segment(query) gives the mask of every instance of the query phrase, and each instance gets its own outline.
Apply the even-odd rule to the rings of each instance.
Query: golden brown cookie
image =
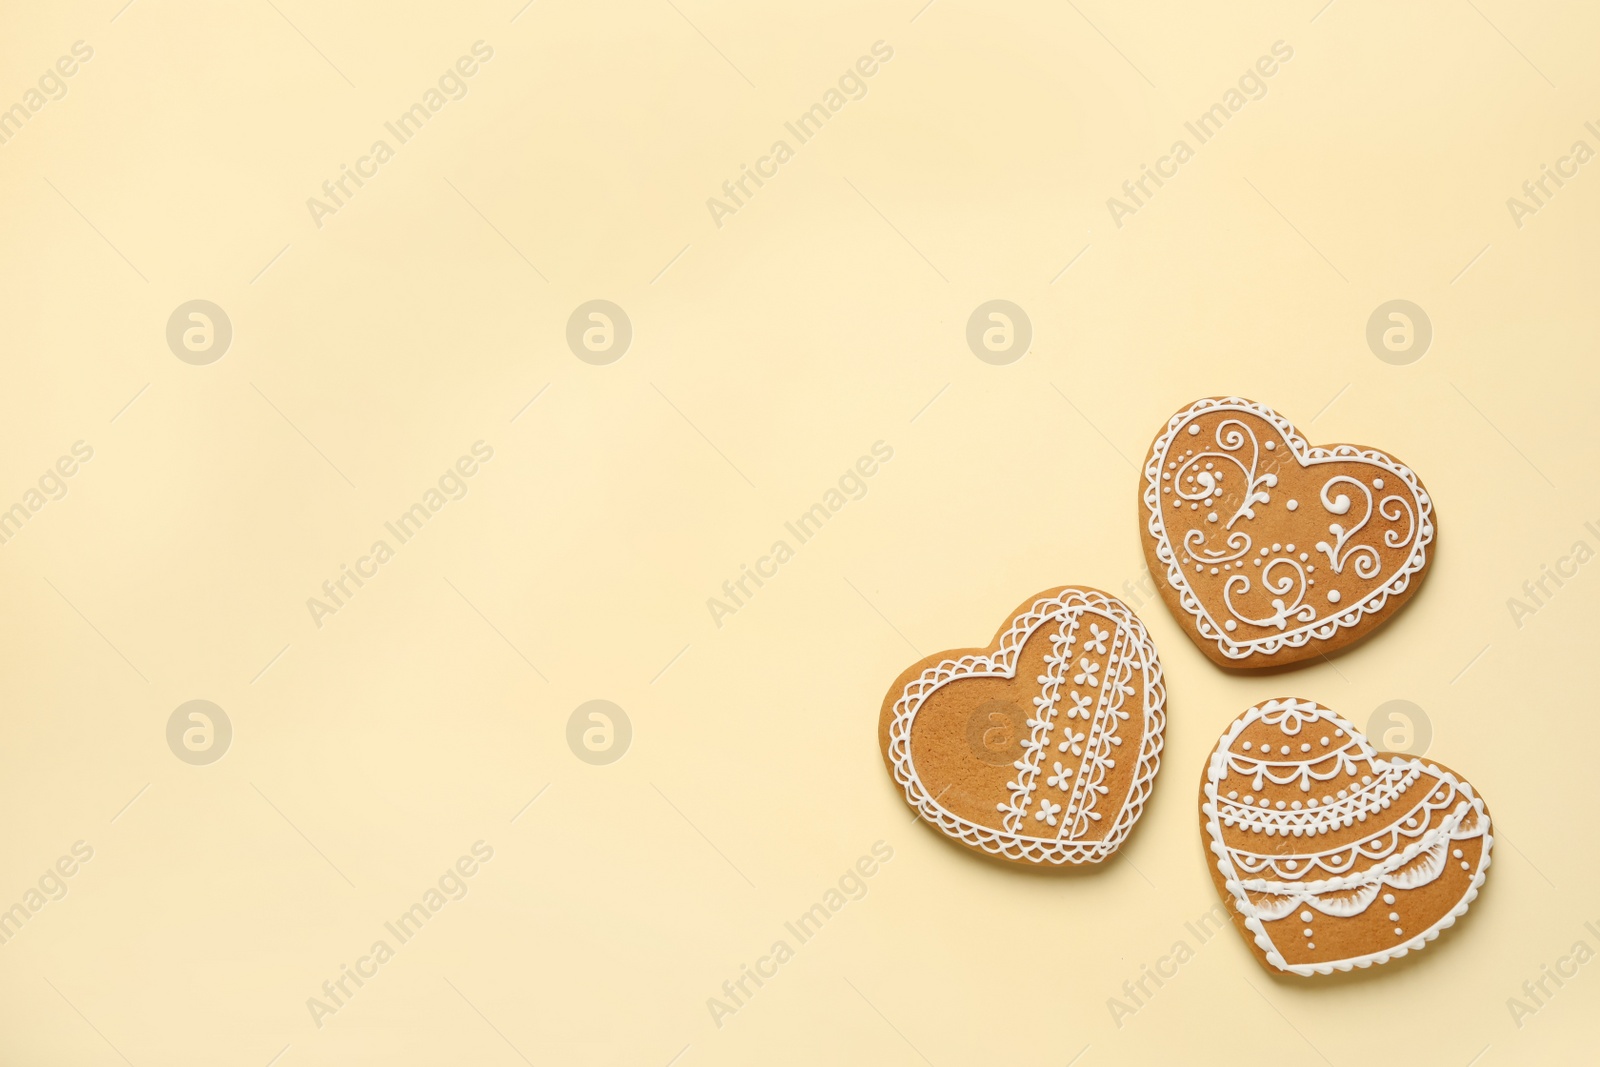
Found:
[[[1430,562],[1437,527],[1432,500],[1415,473],[1383,451],[1356,445],[1311,446],[1289,421],[1261,404],[1236,397],[1200,399],[1172,417],[1154,441],[1144,463],[1139,506],[1140,527],[1148,565],[1172,613],[1204,653],[1220,666],[1240,668],[1274,667],[1313,658],[1351,644],[1382,624],[1417,590]]]
[[[1210,755],[1201,785],[1201,833],[1212,878],[1242,936],[1268,970],[1306,976],[1364,968],[1422,949],[1467,910],[1485,881],[1492,843],[1488,809],[1469,784],[1437,763],[1401,754],[1377,752],[1346,719],[1310,700],[1276,699],[1249,709],[1229,726]]]
[[[1165,692],[1155,647],[1141,622],[1123,603],[1097,590],[1070,586],[1047,590],[1019,606],[988,648],[949,651],[925,658],[901,673],[882,702],[879,737],[887,767],[911,806],[946,835],[974,849],[1012,861],[1040,864],[1100,863],[1118,847],[1140,815],[1159,764],[1165,720]]]

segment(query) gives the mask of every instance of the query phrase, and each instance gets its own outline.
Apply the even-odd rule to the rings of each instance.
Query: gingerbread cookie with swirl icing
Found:
[[[1466,912],[1485,882],[1493,842],[1489,811],[1471,785],[1446,767],[1426,759],[1377,751],[1350,722],[1311,700],[1274,699],[1250,708],[1226,729],[1209,757],[1201,785],[1201,833],[1212,878],[1238,929],[1262,965],[1270,971],[1306,977],[1373,966],[1422,949]]]
[[[1234,396],[1199,400],[1171,417],[1153,443],[1143,465],[1139,508],[1140,528],[1148,565],[1170,610],[1206,657],[1228,668],[1276,667],[1317,657],[1352,644],[1383,624],[1416,592],[1430,564],[1438,524],[1432,499],[1415,472],[1384,451],[1353,444],[1314,446],[1288,420],[1262,404]]]

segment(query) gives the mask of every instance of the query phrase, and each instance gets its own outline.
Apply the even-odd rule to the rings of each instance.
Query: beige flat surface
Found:
[[[0,505],[27,515],[0,549],[6,667],[0,682],[0,905],[28,914],[0,949],[1,1060],[19,1064],[862,1064],[1294,1062],[1589,1063],[1600,972],[1569,957],[1576,941],[1596,950],[1592,664],[1600,570],[1568,555],[1600,548],[1593,419],[1600,163],[1590,162],[1519,220],[1506,202],[1600,125],[1594,13],[1505,3],[1185,5],[898,3],[354,4],[102,0],[5,6],[0,107],[19,102],[78,40],[94,51],[0,146]],[[1473,780],[1493,808],[1498,842],[1486,892],[1464,921],[1418,957],[1344,982],[1274,981],[1230,931],[1201,944],[1185,926],[1213,907],[1193,806],[1204,754],[1239,710],[1277,694],[1316,698],[1362,723],[1387,700],[1412,701],[1431,725],[1431,753]],[[1424,591],[1375,639],[1333,662],[1270,678],[1227,677],[1204,661],[1142,581],[1132,466],[1166,416],[1195,397],[1236,392],[1270,403],[1320,441],[1369,442],[1413,464],[1437,499],[1442,540]],[[1021,873],[971,858],[916,822],[885,776],[874,733],[884,687],[919,654],[982,643],[1023,596],[1065,582],[1124,595],[1156,637],[1171,693],[1165,762],[1143,820],[1118,858],[1084,877]],[[988,299],[1013,300],[1032,320],[1031,350],[1009,366],[980,362],[964,339],[968,316]],[[619,362],[591,366],[567,348],[567,318],[592,298],[625,308],[634,337]],[[1423,359],[1395,366],[1367,348],[1367,318],[1391,298],[1423,307],[1435,334]],[[592,698],[624,708],[633,734],[623,759],[590,766],[567,746],[568,716]],[[168,350],[167,319],[193,298],[221,306],[234,334],[222,359],[195,366]],[[199,698],[224,709],[234,736],[217,762],[191,766],[166,741],[174,709]],[[894,453],[806,544],[785,531],[880,440]],[[806,144],[785,130],[881,40],[894,52]],[[1281,40],[1294,52],[1206,144],[1186,129]],[[403,144],[386,129],[480,41],[493,52],[416,134]],[[807,943],[786,930],[880,841],[893,854]],[[412,540],[386,531],[480,441],[492,455]],[[481,840],[490,858],[403,944],[387,929]],[[784,539],[794,554],[718,626],[706,602]],[[1182,138],[1194,155],[1120,220],[1106,203]],[[1193,955],[1130,1016],[1107,1004],[1183,940]],[[730,214],[706,204],[783,138],[793,153]],[[782,939],[793,956],[726,1017],[707,1006]],[[318,220],[306,204],[344,165],[377,171]],[[317,621],[306,603],[347,565],[376,572]],[[1519,620],[1506,602],[1566,557],[1569,578]],[[307,1005],[347,965],[371,973],[320,1014]],[[94,455],[59,482],[44,475],[81,440]],[[1531,1000],[1544,966],[1577,972]]]

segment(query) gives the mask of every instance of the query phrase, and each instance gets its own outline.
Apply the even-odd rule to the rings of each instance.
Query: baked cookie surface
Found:
[[[1433,501],[1415,473],[1386,452],[1360,445],[1312,446],[1288,420],[1264,405],[1237,396],[1199,400],[1173,416],[1153,442],[1143,465],[1139,506],[1140,528],[1148,565],[1171,612],[1205,655],[1226,668],[1254,668],[1286,665],[1332,652],[1364,637],[1394,614],[1416,591],[1430,563],[1437,529]]]
[[[966,846],[1003,859],[1038,865],[1099,863],[1117,849],[1139,817],[1158,768],[1165,720],[1165,691],[1156,650],[1142,623],[1125,604],[1097,590],[1069,585],[1045,591],[1018,607],[987,648],[948,651],[925,658],[901,673],[882,702],[879,733],[885,763],[908,803],[930,824]]]
[[[1464,914],[1486,880],[1492,842],[1488,809],[1469,783],[1434,761],[1378,751],[1348,721],[1311,700],[1276,699],[1252,707],[1231,724],[1212,751],[1201,784],[1200,827],[1212,878],[1238,929],[1262,965],[1272,971],[1305,976],[1370,967],[1421,949]]]

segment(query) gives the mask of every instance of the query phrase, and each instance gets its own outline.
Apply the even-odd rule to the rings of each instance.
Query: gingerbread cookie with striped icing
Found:
[[[887,769],[907,801],[931,826],[974,850],[1019,863],[1049,865],[1099,863],[1117,849],[1139,817],[1158,768],[1165,721],[1165,691],[1157,652],[1142,623],[1125,604],[1095,589],[1068,586],[1048,590],[1022,604],[1002,626],[990,647],[942,652],[915,663],[898,677],[882,703],[879,734]]]
[[[1382,964],[1424,947],[1465,913],[1485,882],[1493,840],[1488,810],[1471,785],[1447,768],[1427,759],[1377,751],[1351,723],[1311,700],[1276,699],[1251,708],[1229,725],[1210,755],[1201,784],[1201,833],[1213,882],[1258,961],[1270,971],[1308,977]]]
[[[1385,622],[1417,591],[1430,563],[1437,522],[1432,499],[1414,472],[1384,451],[1357,445],[1312,446],[1289,421],[1265,406],[1236,396],[1199,400],[1171,417],[1153,443],[1144,462],[1139,505],[1140,527],[1148,565],[1170,610],[1204,654],[1221,666],[1239,668],[1275,667],[1317,657],[1356,642]]]

